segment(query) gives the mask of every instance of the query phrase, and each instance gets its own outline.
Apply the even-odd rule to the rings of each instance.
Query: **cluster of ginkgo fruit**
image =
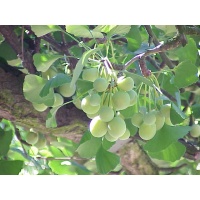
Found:
[[[79,109],[82,109],[91,120],[89,127],[91,134],[95,137],[105,137],[108,141],[125,140],[130,137],[130,131],[127,127],[124,118],[123,114],[120,112],[137,103],[138,99],[137,93],[134,89],[134,81],[131,77],[127,77],[123,75],[119,77],[117,76],[116,71],[108,70],[104,68],[93,67],[84,69],[82,73],[82,79],[93,83],[93,89],[89,90],[87,94],[82,98],[78,100],[75,96],[74,103]],[[162,128],[165,122],[171,124],[169,115],[170,107],[169,105],[162,106],[160,111],[153,110],[149,112],[140,112],[136,113],[132,116],[131,121],[133,125],[139,128],[139,134],[142,139],[147,140],[153,138],[156,133],[156,131]],[[75,88],[72,91],[74,94]],[[63,95],[62,91],[60,90],[61,94]]]

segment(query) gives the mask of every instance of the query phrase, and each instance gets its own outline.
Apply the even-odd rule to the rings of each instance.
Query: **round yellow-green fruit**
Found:
[[[33,106],[35,110],[39,111],[40,112],[46,111],[45,110],[49,107],[44,104],[32,103]]]
[[[143,122],[143,114],[139,112],[137,113],[136,113],[132,116],[131,121],[131,122],[134,126],[139,128],[140,126]]]
[[[149,140],[153,138],[155,136],[156,132],[156,125],[154,124],[150,125],[143,123],[139,128],[139,136],[144,140]]]
[[[97,79],[99,75],[98,72],[98,68],[91,68],[87,69],[84,69],[82,75],[83,80],[85,80],[93,82]]]
[[[73,101],[72,101],[75,106],[79,109],[83,109],[81,107],[81,102],[80,98],[76,97],[78,96],[74,96],[72,97]]]
[[[134,85],[134,82],[132,78],[130,77],[125,77],[127,78],[121,77],[119,79],[118,77],[117,84],[118,88],[125,91],[129,91],[133,89]]]
[[[58,73],[56,68],[54,67],[50,67],[47,71],[43,72],[42,73],[42,77],[49,80],[50,79],[54,77],[56,74],[57,76],[57,72]]]
[[[150,125],[155,123],[156,122],[156,118],[155,113],[154,111],[150,111],[150,112],[143,115],[143,122],[146,124]]]
[[[114,113],[113,109],[109,108],[111,107],[106,106],[102,106],[99,111],[99,116],[102,121],[107,122],[111,121],[114,117]]]
[[[90,103],[90,96],[89,95],[85,97],[84,97],[81,102],[81,108],[85,113],[90,114],[94,114],[98,112],[100,108],[100,105],[94,106],[93,107]]]
[[[158,113],[157,111],[155,115],[156,117],[156,130],[160,130],[164,125],[165,121],[165,117],[158,111]]]
[[[131,90],[127,92],[129,94],[130,98],[130,106],[135,105],[137,102],[137,93],[133,90]]]
[[[130,102],[130,97],[128,93],[124,91],[118,91],[114,93],[112,97],[112,103],[113,107],[117,110],[123,110],[127,108],[128,106],[129,108]]]
[[[64,99],[63,98],[60,94],[56,93],[54,93],[54,103],[52,107],[55,107],[60,106],[64,103]]]
[[[130,136],[130,132],[127,128],[125,132],[121,137],[118,138],[121,140],[125,140],[129,138]]]
[[[196,124],[192,125],[190,132],[190,134],[192,137],[196,137],[195,138],[200,136],[200,125],[199,124]]]
[[[90,103],[92,106],[96,106],[100,105],[101,101],[101,96],[97,93],[93,94],[91,94],[90,99]]]
[[[102,78],[97,78],[93,83],[93,85],[94,89],[98,92],[103,92],[107,89],[109,84],[107,80],[108,79]]]
[[[39,134],[38,141],[33,145],[39,149],[41,149],[45,147],[47,143],[45,137],[41,134]]]
[[[97,117],[93,118],[91,122],[90,123],[89,129],[90,129],[91,134],[95,137],[101,137],[105,135],[108,129],[107,124],[107,123],[102,121],[99,117],[98,115]]]
[[[117,116],[115,117],[109,122],[108,123],[108,132],[112,137],[117,138],[121,137],[125,132],[126,130],[126,124],[124,120],[120,117]]]
[[[38,139],[39,139],[38,135],[39,134],[31,131],[30,131],[28,132],[27,133],[25,139],[27,143],[32,144],[30,145],[35,145],[33,144],[37,143]]]
[[[168,104],[164,104],[166,105],[161,106],[160,111],[161,114],[166,118],[170,118],[170,112],[171,106]]]
[[[113,137],[107,132],[105,136],[105,137],[108,141],[113,142],[117,140],[119,138],[115,138]]]
[[[66,97],[70,97],[75,93],[76,89],[76,85],[71,86],[71,83],[66,83],[64,84],[60,86],[59,85],[58,91],[62,96]]]

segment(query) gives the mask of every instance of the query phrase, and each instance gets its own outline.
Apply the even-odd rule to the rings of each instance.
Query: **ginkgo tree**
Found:
[[[199,145],[200,127],[199,120],[200,116],[199,81],[199,46],[200,26],[168,25],[67,25],[23,25],[21,26],[0,26],[0,60],[1,74],[0,87],[2,91],[0,95],[0,146],[0,174],[133,174],[199,174],[199,163],[200,156]],[[20,87],[21,94],[17,94]],[[19,85],[14,83],[19,80]]]

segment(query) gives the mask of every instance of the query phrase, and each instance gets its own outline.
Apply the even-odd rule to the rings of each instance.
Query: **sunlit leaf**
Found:
[[[52,171],[57,174],[60,175],[75,175],[77,174],[74,167],[71,163],[72,162],[60,160],[51,160],[53,161],[49,161],[48,164]]]
[[[37,37],[40,37],[49,33],[57,31],[62,31],[62,29],[57,25],[31,25],[31,27],[32,31],[36,34],[34,35],[37,35]]]
[[[36,75],[30,74],[28,75],[26,75],[23,86],[23,90],[25,98],[29,101],[40,104],[44,103],[44,104],[48,106],[52,106],[54,102],[54,92],[51,88],[49,92],[45,97],[41,97],[40,94],[40,93],[42,89],[45,85],[47,81],[47,80],[40,77]]]
[[[74,35],[78,37],[89,38],[102,38],[104,37],[102,33],[100,31],[96,31],[94,28],[94,30],[90,30],[88,26],[82,25],[67,25],[66,27],[66,31],[69,33]]]
[[[60,58],[64,57],[60,55],[48,54],[43,54],[37,53],[33,55],[33,58],[34,64],[38,72],[39,71],[44,72],[48,70],[53,63]]]

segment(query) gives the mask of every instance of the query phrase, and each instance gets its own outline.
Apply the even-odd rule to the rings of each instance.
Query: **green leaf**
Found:
[[[137,109],[136,103],[135,105],[127,107],[126,109],[120,111],[120,112],[123,116],[125,119],[131,118],[133,115],[133,114],[137,112],[136,108]]]
[[[66,32],[67,32],[74,35],[78,37],[89,38],[102,38],[104,37],[102,33],[100,31],[96,31],[94,28],[94,30],[90,30],[88,26],[84,25],[67,25],[66,28]]]
[[[155,25],[156,28],[163,30],[166,35],[170,34],[174,33],[173,34],[177,32],[177,30],[175,26],[176,25]]]
[[[4,59],[8,61],[9,60],[14,60],[18,58],[16,53],[12,47],[5,41],[1,43],[0,46],[0,56],[4,58]]]
[[[198,69],[187,57],[187,60],[182,62],[177,66],[174,68],[175,72],[174,83],[178,88],[181,88],[186,87],[198,81]]]
[[[104,136],[102,143],[102,145],[105,150],[109,150],[116,142],[117,141],[113,142],[108,141]]]
[[[116,28],[116,25],[99,25],[95,27],[94,30],[97,31],[103,32],[106,33],[110,32],[115,26]]]
[[[74,167],[71,163],[70,161],[54,160],[53,161],[49,161],[48,164],[50,168],[51,168],[53,172],[59,175],[75,175],[77,174]]]
[[[179,108],[173,103],[172,102],[172,106],[170,110],[170,119],[172,123],[172,124],[176,125],[174,124],[178,124],[182,122],[183,122],[183,121],[186,117],[186,115],[182,112],[180,108]]]
[[[195,104],[191,106],[192,112],[195,118],[200,118],[200,111],[199,113],[200,109],[200,104]]]
[[[51,89],[49,93],[49,94],[44,97],[42,97],[41,98],[40,93],[42,89],[45,85],[47,81],[47,80],[44,79],[36,75],[30,74],[28,75],[26,75],[23,86],[23,90],[25,98],[29,101],[40,104],[43,103],[48,106],[52,106],[54,102],[54,91]]]
[[[131,30],[129,32],[126,36],[128,43],[128,50],[133,51],[133,52],[140,48],[142,41],[142,40],[139,29],[138,30],[138,26],[134,25],[135,26],[131,26]]]
[[[191,127],[189,126],[169,126],[165,124],[162,129],[158,130],[155,136],[144,145],[144,149],[149,152],[157,152],[161,151],[165,149],[170,145],[175,142],[179,139],[184,137],[190,131]]]
[[[91,158],[95,156],[97,152],[100,147],[101,143],[101,138],[96,138],[92,136],[91,139],[83,143],[78,147],[77,151],[80,156],[84,158]]]
[[[91,173],[92,172],[85,167],[85,166],[79,164],[79,163],[72,161],[71,162],[72,164],[75,168],[78,175],[90,175]]]
[[[125,119],[126,127],[130,132],[130,135],[133,136],[137,133],[138,129],[138,128],[133,125],[130,118],[129,119]]]
[[[78,79],[76,83],[77,89],[77,93],[81,94],[80,95],[84,94],[88,91],[93,88],[93,82],[81,79]]]
[[[57,141],[63,144],[63,148],[62,146],[58,147],[63,153],[64,155],[68,157],[72,157],[77,148],[77,144],[71,140],[69,140],[65,138],[60,137],[56,139],[59,140]]]
[[[162,84],[161,83],[161,88],[162,88],[167,91],[167,92],[173,96],[175,96],[176,93],[179,92],[178,87],[174,84],[172,80],[173,78],[173,77],[170,73],[164,74],[164,73],[160,75],[158,80],[160,84],[161,82]]]
[[[88,61],[88,59],[90,56],[92,54],[99,50],[97,47],[96,49],[92,49],[87,51],[86,53],[85,51],[81,58],[76,65],[76,66],[73,72],[73,78],[72,76],[71,86],[75,85],[82,71],[84,66]]]
[[[130,31],[131,27],[130,25],[118,25],[114,27],[109,31],[108,36],[117,35],[122,35],[126,34]]]
[[[37,53],[33,55],[33,58],[34,64],[38,72],[39,71],[44,72],[48,70],[53,63],[58,59],[64,57],[60,55],[48,54],[43,54]]]
[[[96,162],[97,168],[99,172],[99,173],[103,174],[107,174],[109,172],[115,169],[116,166],[120,163],[120,159],[117,155],[105,150],[102,146],[101,146],[96,155],[96,160],[95,158]]]
[[[27,161],[26,154],[25,156],[24,152],[19,149],[15,148],[10,148],[7,154],[7,156],[8,156],[10,160],[16,160]]]
[[[52,153],[53,157],[57,157],[57,158],[61,157],[61,158],[65,157],[65,156],[61,150],[57,147],[54,146],[56,145],[52,146],[49,146],[48,150]]]
[[[188,42],[186,46],[178,49],[174,50],[174,52],[179,58],[179,62],[188,61],[189,61],[193,64],[197,63],[196,62],[197,57],[198,53],[198,50],[195,42],[193,38],[188,38]],[[184,73],[187,74],[187,73],[188,72]]]
[[[31,28],[33,32],[34,32],[37,37],[40,37],[49,33],[57,31],[64,31],[57,25],[31,25]]]
[[[4,156],[8,153],[10,146],[13,136],[14,131],[11,122],[10,122],[6,120],[2,120],[2,122],[5,126],[3,130],[3,132],[1,129],[0,138],[0,156]]]
[[[79,143],[79,146],[83,143],[91,139],[92,136],[89,130],[87,130],[83,135]]]
[[[182,144],[179,142],[177,141],[175,142],[170,145],[165,149],[159,152],[149,152],[149,154],[152,158],[156,158],[156,159],[168,161],[173,162],[180,159],[184,154],[186,150],[186,147]]]
[[[134,82],[140,82],[141,83],[142,82],[146,84],[151,87],[153,87],[153,83],[151,81],[144,77],[136,74],[125,71],[124,73],[125,73],[127,77],[129,77],[133,78]]]
[[[68,75],[62,73],[58,73],[58,74],[46,82],[46,83],[42,89],[40,93],[40,96],[43,97],[47,96],[48,95],[51,88],[56,88],[66,83],[68,83],[72,80],[71,79]]]
[[[51,109],[47,115],[46,123],[46,127],[49,128],[53,128],[57,127],[56,116],[56,114],[58,110],[61,106],[57,106],[59,107],[55,107]]]
[[[18,175],[20,172],[23,166],[23,164],[24,162],[19,160],[11,161],[4,160],[0,160],[0,175]]]

